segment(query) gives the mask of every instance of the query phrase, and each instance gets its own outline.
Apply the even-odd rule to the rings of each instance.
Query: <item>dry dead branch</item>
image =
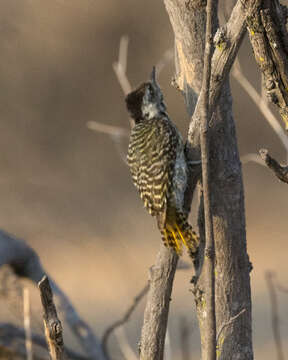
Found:
[[[30,279],[36,286],[46,273],[42,266],[39,258],[35,251],[22,240],[16,238],[1,230],[0,231],[0,266],[7,264],[12,268],[16,275]],[[56,283],[55,281],[50,278],[50,284],[58,304],[58,308],[63,314],[65,320],[70,327],[73,333],[87,354],[91,359],[104,360],[105,359],[100,342],[93,332],[89,325],[82,319],[80,317],[68,298]]]
[[[277,135],[281,141],[281,142],[288,153],[288,139],[287,135],[270,109],[263,91],[263,85],[261,90],[261,96],[247,78],[243,72],[241,68],[240,63],[238,59],[236,59],[235,64],[232,71],[232,74],[239,83],[250,97],[258,108],[259,110]]]
[[[134,299],[132,304],[129,307],[124,314],[122,318],[116,321],[107,328],[104,332],[102,339],[102,344],[103,350],[106,356],[109,357],[108,340],[111,335],[117,328],[122,326],[127,322],[128,322],[132,314],[139,303],[142,299],[147,293],[149,289],[149,284],[147,284],[139,293]]]
[[[288,84],[288,63],[287,59],[288,51],[288,35],[286,27],[286,12],[278,0],[266,1],[256,0],[255,4],[257,7],[257,11],[250,15],[247,19],[248,31],[251,44],[253,48],[255,59],[261,71],[268,99],[277,106],[280,114],[287,129],[288,119],[288,96],[287,92]]]
[[[203,359],[212,360],[216,360],[216,320],[215,297],[215,247],[213,223],[212,217],[211,200],[210,161],[210,151],[209,123],[214,111],[209,108],[209,98],[211,71],[211,61],[213,53],[213,28],[217,22],[217,13],[218,1],[208,0],[206,8],[207,17],[206,22],[205,48],[204,57],[203,79],[199,100],[201,100],[201,111],[200,134],[202,172],[203,198],[205,225],[205,254],[203,268],[206,285],[205,291],[206,315],[206,350],[203,354]]]
[[[52,360],[63,360],[67,359],[64,350],[63,331],[61,322],[58,317],[55,304],[54,303],[52,290],[48,279],[46,274],[38,284],[40,292],[41,300],[43,308],[43,317],[45,332],[46,337],[50,355]]]
[[[261,149],[259,152],[259,153],[261,157],[264,161],[267,166],[273,171],[277,178],[283,182],[288,183],[288,166],[286,165],[280,165],[275,159],[270,156],[267,149]]]
[[[0,323],[0,348],[2,347],[6,349],[10,349],[14,354],[18,354],[22,358],[26,360],[27,359],[25,345],[24,346],[25,338],[25,330],[8,323]],[[46,340],[43,336],[36,334],[31,333],[31,339],[34,345],[34,347],[38,346],[43,349],[47,350],[47,344]],[[65,347],[65,352],[70,360],[90,360],[91,358],[81,355]],[[36,351],[32,354],[34,359],[40,358]],[[44,358],[47,360],[48,356]]]

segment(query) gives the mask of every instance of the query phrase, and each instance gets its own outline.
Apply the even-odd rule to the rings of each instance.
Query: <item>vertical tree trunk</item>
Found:
[[[218,332],[222,325],[245,308],[245,312],[231,324],[225,328],[220,337],[217,350],[218,359],[253,360],[251,321],[250,265],[247,253],[245,223],[244,198],[241,165],[238,152],[234,121],[232,111],[232,101],[228,79],[222,89],[218,107],[211,121],[210,159],[211,165],[211,178],[212,212],[215,237],[216,263],[215,275],[216,279],[216,318]],[[176,83],[185,95],[188,113],[192,114],[201,87],[203,63],[206,15],[205,11],[206,1],[196,0],[185,1],[177,0],[164,0],[175,35],[176,59]],[[194,278],[194,291],[201,336],[202,354],[206,352],[206,347],[205,308],[204,296],[205,290],[205,282],[201,275]],[[190,159],[195,160],[200,158],[199,137],[199,130],[197,130],[197,117],[195,117],[189,135],[190,149]],[[239,46],[245,30],[245,18],[241,23],[239,22],[239,37],[237,46]],[[236,5],[241,6],[240,2]]]

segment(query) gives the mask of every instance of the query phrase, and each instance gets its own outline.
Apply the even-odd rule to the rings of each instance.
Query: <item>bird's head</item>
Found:
[[[127,108],[131,116],[135,121],[137,123],[146,119],[150,119],[158,117],[166,111],[166,107],[163,100],[163,95],[161,90],[156,80],[156,71],[154,66],[149,81],[142,84],[132,92],[128,94],[126,98],[126,102]]]

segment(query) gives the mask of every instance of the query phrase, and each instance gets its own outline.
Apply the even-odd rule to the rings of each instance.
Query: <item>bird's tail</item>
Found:
[[[178,255],[182,255],[182,249],[183,243],[187,247],[191,255],[195,256],[197,252],[199,244],[199,238],[195,232],[193,231],[191,226],[188,222],[186,216],[182,213],[178,213],[171,219],[168,218],[163,229],[161,230],[162,238],[165,246],[169,247],[174,249]]]

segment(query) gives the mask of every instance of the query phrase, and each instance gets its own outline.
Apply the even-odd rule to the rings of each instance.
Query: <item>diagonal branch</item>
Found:
[[[257,8],[253,0],[238,0],[232,11],[230,18],[226,25],[217,31],[215,35],[216,47],[212,59],[211,78],[209,100],[209,111],[213,113],[217,105],[222,87],[231,69],[245,33],[246,29],[246,18],[255,12]],[[189,153],[189,159],[194,160],[199,158],[200,144],[200,136],[199,138],[200,129],[201,107],[202,99],[199,98],[197,103],[190,123],[188,135]]]
[[[103,350],[107,358],[109,358],[108,353],[108,341],[110,336],[117,328],[122,326],[128,321],[129,321],[131,315],[141,300],[147,293],[149,289],[149,284],[147,284],[139,293],[134,299],[132,304],[129,307],[121,319],[117,320],[106,329],[102,337],[102,344]]]
[[[132,88],[132,87],[128,79],[126,71],[127,71],[127,66],[128,48],[129,40],[128,36],[124,35],[125,36],[122,36],[120,40],[118,61],[114,62],[112,66],[124,94],[126,95],[131,92]]]
[[[269,155],[268,150],[264,149],[261,149],[259,152],[261,157],[269,168],[271,169],[278,178],[280,180],[283,182],[288,183],[288,166],[286,165],[281,165],[273,158]]]
[[[245,75],[242,70],[238,59],[236,59],[232,72],[232,74],[239,83],[247,93],[256,105],[264,117],[277,135],[281,141],[287,153],[288,151],[288,139],[287,135],[274,115],[270,109],[268,105],[263,96],[263,85],[262,88],[261,96],[250,82]]]
[[[258,0],[254,2],[257,7],[257,12],[251,15],[247,20],[250,41],[253,48],[255,59],[261,71],[263,82],[265,86],[268,99],[277,106],[287,129],[288,125],[288,95],[287,91],[288,85],[288,39],[288,35],[286,27],[286,12],[278,0],[264,1]]]

